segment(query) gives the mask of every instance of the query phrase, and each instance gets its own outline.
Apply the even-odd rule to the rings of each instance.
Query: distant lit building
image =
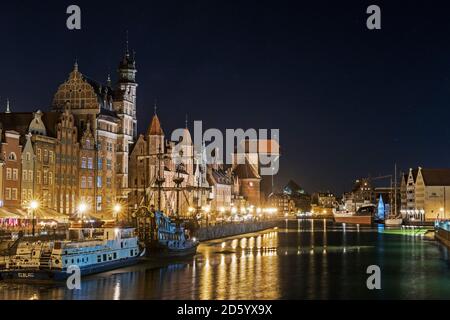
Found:
[[[340,210],[350,212],[355,212],[361,207],[368,204],[376,204],[376,194],[369,178],[364,178],[356,180],[353,187],[351,192],[344,193],[342,198]]]
[[[289,195],[291,200],[294,202],[296,211],[303,212],[309,212],[311,209],[311,196],[305,192],[306,191],[297,184],[297,183],[292,180],[290,180],[287,185],[283,188],[283,194],[288,195]]]
[[[325,208],[332,208],[336,207],[336,197],[333,193],[329,192],[317,192],[319,193],[314,193],[312,196],[312,203],[320,207]]]
[[[450,219],[450,169],[430,169],[418,167],[417,169],[410,169],[408,174],[401,179],[401,212],[404,218],[409,219],[423,220],[432,221],[436,219]]]
[[[273,175],[262,175],[260,170],[264,167],[269,170],[274,170],[263,163],[262,159],[272,159],[273,162],[279,161],[280,153],[280,147],[277,141],[273,139],[261,139],[257,140],[248,139],[241,141],[243,153],[240,153],[238,148],[233,156],[232,171],[238,179],[240,191],[240,195],[246,199],[249,205],[253,205],[257,207],[264,205],[268,197],[273,191]]]
[[[290,214],[295,213],[297,212],[294,200],[293,201],[292,197],[287,194],[283,193],[274,193],[269,196],[268,201],[270,207],[275,208],[277,209],[277,213],[280,215]]]

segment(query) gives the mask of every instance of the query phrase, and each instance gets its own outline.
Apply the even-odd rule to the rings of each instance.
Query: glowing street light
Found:
[[[78,205],[78,209],[79,215],[80,215],[82,219],[83,217],[85,212],[87,211],[88,207],[86,203],[83,202]]]
[[[36,223],[35,214],[35,210],[38,209],[39,205],[39,202],[37,200],[33,200],[30,202],[30,206],[32,213],[32,235],[35,236],[35,227]]]
[[[34,200],[33,199],[30,203],[30,208],[34,210],[36,210],[39,206],[39,205],[38,201]]]
[[[116,204],[115,204],[113,208],[114,214],[115,219],[118,220],[119,215],[122,209],[122,206],[118,203]]]

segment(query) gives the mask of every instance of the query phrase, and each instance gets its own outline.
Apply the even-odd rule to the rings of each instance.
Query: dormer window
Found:
[[[15,153],[13,152],[11,152],[8,157],[8,160],[12,161],[16,161],[17,159],[17,157]]]

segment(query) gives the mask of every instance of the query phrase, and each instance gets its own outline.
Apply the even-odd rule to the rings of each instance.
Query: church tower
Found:
[[[119,64],[118,71],[118,82],[116,92],[121,103],[115,107],[117,113],[123,115],[125,120],[123,130],[125,134],[131,136],[134,142],[137,138],[137,125],[136,102],[136,93],[138,85],[136,82],[136,75],[137,71],[136,68],[135,55],[130,56],[128,45],[128,41],[127,39],[126,49],[123,57]]]
[[[136,68],[135,57],[130,55],[127,39],[126,45],[126,49],[123,57],[118,66],[118,80],[117,85],[114,91],[114,99],[113,108],[120,120],[117,144],[117,184],[122,193],[119,197],[126,198],[128,186],[129,151],[130,147],[137,139],[137,126],[136,103],[136,92],[138,84],[136,82]],[[108,82],[111,82],[108,76]]]

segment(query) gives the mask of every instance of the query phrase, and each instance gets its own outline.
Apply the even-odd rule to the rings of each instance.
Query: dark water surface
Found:
[[[157,267],[154,262],[145,262],[135,266],[84,278],[81,290],[70,291],[63,285],[37,285],[0,283],[0,299],[212,299],[450,299],[450,268],[448,250],[440,244],[422,238],[405,235],[384,234],[376,228],[334,225],[331,221],[319,220],[292,220],[288,222],[281,222],[279,228],[263,232],[203,243],[195,257],[172,262],[158,262],[161,266]],[[380,265],[382,290],[369,291],[366,285],[367,275],[365,271],[369,265]]]

